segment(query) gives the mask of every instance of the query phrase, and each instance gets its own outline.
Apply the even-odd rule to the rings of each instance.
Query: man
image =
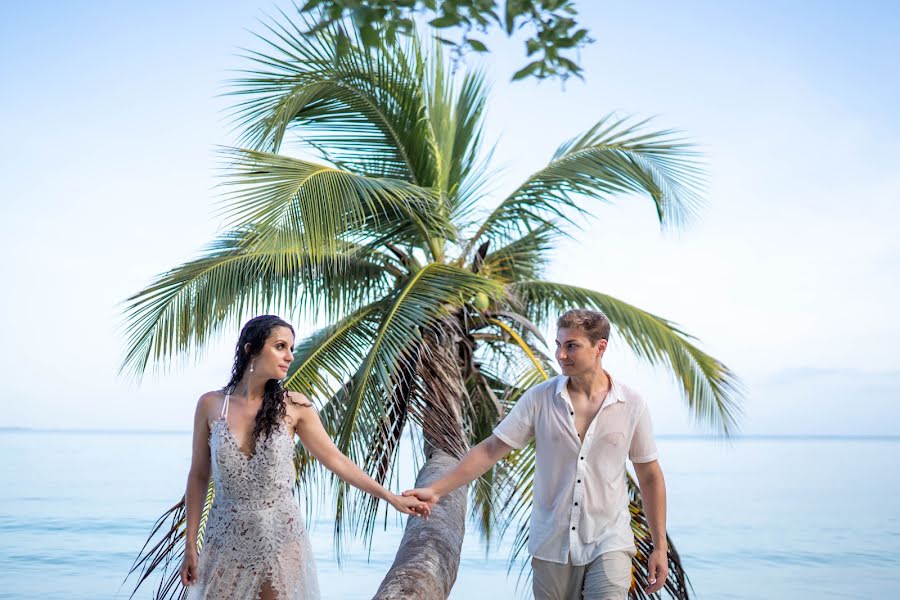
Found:
[[[532,555],[534,598],[538,600],[626,600],[631,582],[631,560],[636,552],[630,521],[626,476],[626,457],[632,461],[639,483],[654,548],[648,560],[649,584],[645,591],[650,594],[662,588],[668,575],[665,486],[646,404],[634,390],[611,378],[602,366],[602,358],[607,348],[610,326],[605,314],[590,310],[570,310],[557,321],[556,357],[563,374],[527,390],[490,436],[469,451],[454,469],[430,486],[403,492],[434,506],[443,495],[478,478],[514,448],[521,448],[533,438],[536,442],[536,466],[528,552]]]

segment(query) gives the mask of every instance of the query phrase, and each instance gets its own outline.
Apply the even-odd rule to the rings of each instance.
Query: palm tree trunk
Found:
[[[416,487],[427,486],[451,470],[468,448],[468,441],[463,428],[461,409],[466,393],[463,373],[470,355],[459,323],[451,318],[444,322],[442,328],[424,331],[417,369],[417,389],[410,410],[422,424],[425,441],[427,460],[417,476]],[[443,496],[428,520],[409,518],[394,562],[372,600],[446,600],[456,579],[465,529],[467,489],[463,487]]]
[[[433,600],[446,599],[457,577],[461,548],[465,531],[466,499],[467,489],[462,487],[443,497],[435,507],[428,520],[412,517],[408,519],[405,531],[393,564],[372,600]],[[416,487],[426,486],[441,477],[459,462],[455,457],[437,449],[421,469],[416,480]]]

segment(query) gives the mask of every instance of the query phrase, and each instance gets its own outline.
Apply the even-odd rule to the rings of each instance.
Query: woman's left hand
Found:
[[[397,510],[402,513],[410,515],[428,518],[430,511],[428,504],[419,500],[414,497],[406,497],[398,495],[390,494],[387,501]]]

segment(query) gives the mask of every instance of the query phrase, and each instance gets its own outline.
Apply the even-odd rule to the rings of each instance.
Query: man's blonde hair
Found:
[[[557,322],[557,329],[565,328],[570,329],[576,328],[584,332],[591,342],[591,344],[596,344],[600,339],[608,340],[610,332],[610,323],[607,317],[601,312],[588,309],[574,309],[566,312],[560,316]]]

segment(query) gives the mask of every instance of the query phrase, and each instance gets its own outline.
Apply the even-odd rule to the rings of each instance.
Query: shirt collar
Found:
[[[609,391],[600,408],[602,408],[616,402],[625,402],[626,398],[621,389],[616,383],[615,379],[610,375],[608,371],[604,370],[604,372],[609,377],[611,386]],[[560,375],[557,380],[555,396],[562,399],[571,404],[571,399],[567,388],[568,376]]]

